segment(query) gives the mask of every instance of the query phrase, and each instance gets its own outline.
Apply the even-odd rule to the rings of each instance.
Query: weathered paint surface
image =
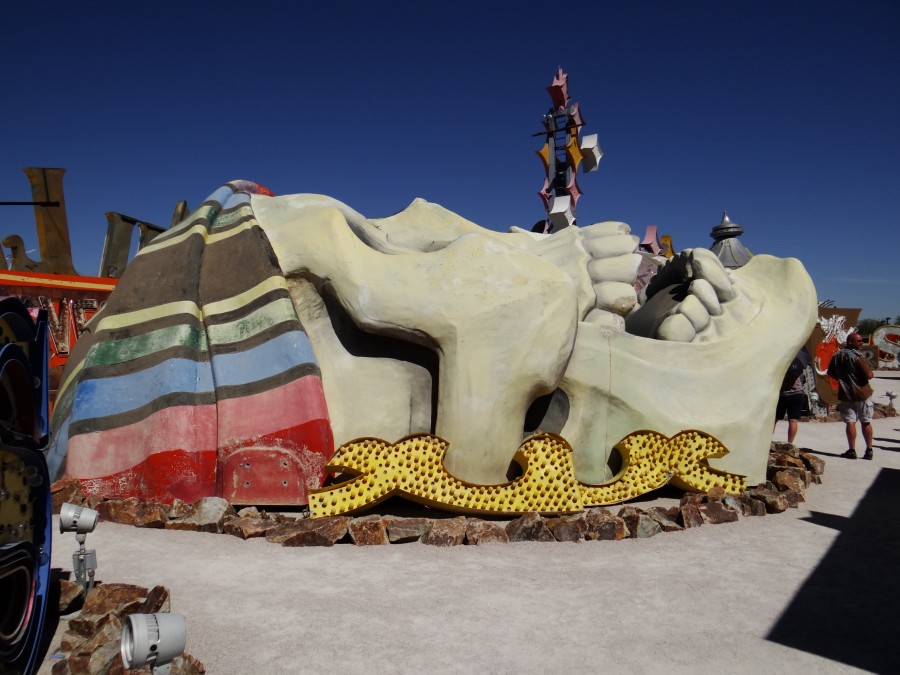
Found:
[[[333,441],[319,371],[308,339],[298,319],[283,275],[249,205],[249,194],[269,194],[264,188],[242,181],[222,187],[181,223],[157,237],[134,258],[96,323],[86,332],[66,371],[53,421],[54,437],[50,452],[51,469],[82,480],[87,494],[172,501],[219,495],[235,502],[262,504],[306,504],[308,488],[322,485],[325,463],[333,452]]]

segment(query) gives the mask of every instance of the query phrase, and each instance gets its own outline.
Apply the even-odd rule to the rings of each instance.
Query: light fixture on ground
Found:
[[[99,513],[94,509],[69,503],[65,503],[61,506],[59,524],[61,533],[72,532],[76,533],[76,539],[79,544],[79,550],[73,554],[73,567],[76,580],[87,592],[94,586],[94,578],[97,565],[96,551],[92,549],[88,550],[85,547],[86,535],[94,530],[99,518]]]
[[[133,614],[128,616],[123,626],[121,636],[121,655],[124,666],[130,670],[149,664],[154,675],[166,675],[170,672],[172,660],[184,652],[186,641],[186,624],[183,614],[157,613],[155,614]]]

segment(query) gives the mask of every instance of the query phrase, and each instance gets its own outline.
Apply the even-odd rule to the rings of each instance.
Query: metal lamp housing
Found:
[[[172,660],[184,652],[186,641],[186,624],[183,614],[157,613],[155,614],[130,614],[123,625],[121,637],[121,658],[126,669],[133,669],[149,664],[154,673],[167,673]]]

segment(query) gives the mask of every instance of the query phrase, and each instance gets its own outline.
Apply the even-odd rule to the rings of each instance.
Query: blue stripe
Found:
[[[265,343],[246,351],[213,356],[212,363],[216,387],[242,385],[277,375],[298,365],[316,363],[308,337],[302,331],[293,331],[281,335]]]
[[[78,386],[71,417],[72,421],[110,416],[137,409],[160,397],[175,393],[204,393],[213,391],[212,380],[209,364],[186,359],[171,359],[145,370],[122,376],[81,381]]]
[[[175,393],[212,393],[214,378],[216,387],[242,385],[272,377],[301,364],[316,363],[308,337],[302,331],[293,331],[281,335],[252,349],[240,352],[215,356],[212,360],[212,364],[179,358],[172,359],[132,374],[108,378],[84,379],[78,384],[72,413],[67,423],[85,419],[100,418],[119,414],[142,407],[156,399]]]
[[[65,458],[67,453],[68,433],[71,416],[65,418],[64,422],[59,428],[55,429],[51,442],[45,452],[50,480],[55,481],[61,478],[65,464]]]
[[[240,205],[250,203],[250,195],[242,192],[236,192],[238,193],[233,193],[222,202],[223,210],[231,209]]]

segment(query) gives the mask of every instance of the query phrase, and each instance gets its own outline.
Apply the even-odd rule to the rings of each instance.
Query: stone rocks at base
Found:
[[[89,593],[80,616],[69,620],[69,629],[61,638],[60,649],[66,657],[53,663],[51,671],[54,675],[124,675],[128,672],[150,673],[148,667],[126,672],[120,657],[120,636],[125,617],[133,612],[148,613],[167,612],[169,608],[169,590],[158,585],[149,591],[145,588],[128,584],[99,584]],[[173,659],[171,673],[175,675],[203,675],[206,667],[189,654],[184,654]]]
[[[237,511],[237,516],[241,518],[258,518],[262,516],[260,512],[254,505],[249,507],[244,507]]]
[[[545,525],[557,542],[576,542],[584,540],[584,536],[587,529],[587,525],[583,514],[576,515],[567,515],[545,519]]]
[[[69,636],[67,642],[69,646],[79,645],[75,651],[83,650],[81,646],[84,642],[88,641],[102,629],[113,618],[119,622],[119,631],[121,627],[121,618],[138,611],[145,599],[148,589],[141,589],[144,597],[138,596],[130,600],[109,604],[109,599],[98,605],[89,606],[87,599],[81,613],[69,620],[67,634]]]
[[[467,519],[463,517],[454,518],[440,519],[433,522],[431,527],[422,539],[423,543],[429,545],[443,547],[463,545],[466,535]]]
[[[701,527],[705,522],[700,511],[701,504],[692,503],[688,502],[681,505],[677,522],[685,529]]]
[[[793,444],[784,442],[772,441],[770,443],[770,454],[787,454],[789,455],[798,456],[799,452]]]
[[[585,539],[590,541],[607,540],[620,540],[629,537],[630,533],[624,520],[613,514],[607,509],[602,507],[588,509],[584,517],[586,526]]]
[[[87,594],[81,612],[81,617],[70,620],[70,627],[77,633],[83,635],[87,633],[75,629],[73,623],[82,620],[85,615],[101,616],[113,612],[120,611],[127,606],[139,607],[146,599],[149,593],[149,589],[136,585],[120,583],[103,583],[95,585]],[[88,629],[91,634],[97,626],[93,625]]]
[[[82,675],[88,672],[88,659],[84,657],[79,657],[72,655],[63,660],[58,661],[52,665],[51,675]]]
[[[631,538],[648,538],[660,533],[662,529],[659,523],[646,513],[640,509],[630,506],[626,506],[621,509],[617,515],[623,519],[628,528]]]
[[[97,510],[99,504],[106,500],[104,497],[97,495],[85,495],[84,505],[95,510]]]
[[[350,519],[346,516],[328,516],[320,518],[313,518],[298,520],[276,526],[266,534],[266,539],[286,547],[325,546],[332,546],[347,535]]]
[[[726,494],[725,490],[720,486],[712,486],[706,495],[706,502],[721,502],[724,498]]]
[[[158,613],[162,612],[165,613],[170,613],[170,595],[168,589],[162,585],[157,585],[150,590],[144,603],[138,608],[137,613],[148,614]]]
[[[63,633],[60,644],[60,650],[67,653],[74,652],[86,641],[86,637],[78,635],[68,630]]]
[[[782,491],[781,494],[785,497],[788,508],[797,508],[801,502],[805,502],[805,498],[802,492],[792,489]]]
[[[802,494],[805,490],[807,484],[804,479],[797,474],[797,470],[792,470],[784,469],[775,472],[772,478],[773,483],[775,484],[779,491],[794,490]],[[807,473],[804,469],[803,474]]]
[[[103,501],[97,504],[96,508],[102,522],[112,522],[127,525],[134,525],[137,513],[141,506],[141,501],[136,497],[132,497],[125,499],[112,499]]]
[[[205,675],[206,671],[204,665],[190,654],[183,654],[172,659],[169,675]],[[131,675],[135,674],[148,675],[152,672],[147,666],[133,670],[125,670],[120,658],[110,663],[109,669],[102,675]]]
[[[757,499],[750,499],[750,511],[749,515],[754,516],[765,516],[768,512],[765,502]]]
[[[472,545],[481,545],[495,543],[508,543],[509,539],[504,525],[494,522],[473,518],[468,520],[466,527],[466,532],[465,543]]]
[[[794,467],[805,470],[806,466],[801,458],[786,454],[777,454],[770,456],[769,465],[780,468],[789,467]]]
[[[385,523],[382,517],[376,514],[353,519],[350,522],[348,528],[351,540],[356,546],[385,545],[390,544]]]
[[[510,542],[537,541],[548,542],[556,540],[546,525],[543,518],[537,513],[533,512],[528,512],[517,518],[511,521],[507,524],[505,529]]]
[[[424,537],[431,525],[431,520],[426,518],[410,517],[386,516],[384,519],[386,525],[389,541],[392,543],[405,543],[419,541]]]
[[[187,503],[180,499],[175,498],[169,508],[169,518],[180,520],[187,518],[193,515],[195,511],[195,507],[191,504]]]
[[[251,516],[239,517],[227,518],[223,524],[223,533],[245,539],[265,536],[268,531],[275,525],[274,520]]]
[[[659,524],[663,532],[683,531],[684,527],[677,522],[677,515],[673,518],[668,509],[661,507],[652,507],[645,512]]]
[[[60,614],[66,614],[78,599],[82,597],[83,587],[78,583],[65,579],[59,579],[59,595],[58,610]]]
[[[122,620],[114,614],[110,614],[106,623],[88,640],[78,648],[77,656],[88,656],[88,671],[91,675],[104,673],[115,658],[120,660],[120,649],[121,645],[120,638],[122,627]]]
[[[297,533],[305,530],[306,528],[300,524],[300,520],[293,519],[287,522],[270,522],[264,536],[269,543],[282,544],[284,540]]]
[[[722,501],[727,507],[733,510],[740,515],[747,515],[744,512],[743,505],[739,499],[738,495],[732,494],[727,494]]]
[[[166,523],[165,529],[182,530],[215,533],[222,533],[226,516],[235,516],[235,510],[225,499],[218,497],[205,497],[194,504],[194,513],[188,517],[172,520]]]
[[[706,495],[702,493],[694,493],[688,492],[683,494],[680,500],[681,505],[689,504],[698,505],[706,502]]]
[[[820,476],[824,474],[825,468],[825,462],[821,458],[810,452],[801,452],[800,457],[810,472],[815,476]]]
[[[85,501],[85,497],[83,491],[81,481],[71,478],[65,478],[53,483],[50,488],[52,504],[52,513],[58,516],[63,503],[72,503],[76,505],[83,505]]]
[[[740,519],[738,513],[727,506],[721,501],[712,501],[708,503],[697,506],[704,523],[711,524],[720,524],[730,522],[736,522]]]
[[[784,494],[776,491],[776,490],[763,487],[758,487],[745,491],[753,500],[758,500],[764,504],[767,513],[780,513],[784,511],[788,508],[788,502]]]
[[[184,654],[173,659],[170,675],[205,675],[206,671],[204,665],[190,654]],[[113,672],[108,675],[115,675]],[[122,675],[128,675],[126,672]]]
[[[154,503],[141,503],[134,515],[134,526],[144,528],[153,528],[160,529],[165,527],[169,520],[168,509],[166,505]]]

